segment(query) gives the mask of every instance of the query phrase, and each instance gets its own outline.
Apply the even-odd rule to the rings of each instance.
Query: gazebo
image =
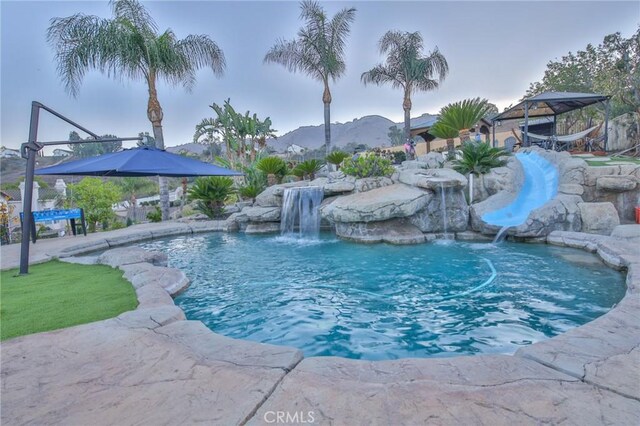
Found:
[[[564,113],[583,108],[587,106],[603,102],[605,110],[604,137],[604,150],[607,151],[607,145],[608,135],[607,131],[609,116],[609,102],[610,96],[588,93],[564,92],[546,92],[527,98],[511,108],[499,114],[492,118],[493,137],[491,137],[495,146],[495,123],[508,120],[517,119],[524,119],[524,132],[523,146],[530,146],[529,129],[528,130],[530,118],[553,117],[553,134],[556,135],[556,128],[557,116]]]

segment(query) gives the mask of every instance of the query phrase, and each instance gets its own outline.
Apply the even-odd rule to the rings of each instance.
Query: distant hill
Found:
[[[350,143],[359,144],[365,144],[371,147],[379,147],[390,146],[390,142],[388,137],[389,127],[396,125],[401,129],[404,123],[396,123],[384,117],[376,115],[370,115],[348,122],[331,124],[331,134],[332,146],[343,147]],[[275,139],[268,140],[267,144],[278,152],[284,152],[290,145],[297,145],[309,149],[316,149],[324,146],[324,124],[314,126],[304,126],[283,135]],[[422,116],[414,118],[411,122],[423,119],[431,114],[423,114]]]
[[[195,143],[187,143],[185,144],[168,147],[165,150],[169,152],[178,154],[183,153],[194,154],[199,156],[203,154],[206,149],[206,145]]]

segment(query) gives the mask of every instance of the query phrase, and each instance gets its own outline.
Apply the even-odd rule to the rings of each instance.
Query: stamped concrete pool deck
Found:
[[[566,232],[553,232],[547,243],[580,248],[597,253],[609,266],[627,271],[627,294],[610,312],[591,322],[553,338],[520,349],[516,354],[369,362],[331,357],[304,358],[297,349],[232,339],[215,334],[198,321],[187,321],[169,295],[184,286],[184,273],[161,266],[161,258],[132,249],[112,250],[100,260],[120,267],[137,291],[139,308],[112,319],[8,340],[1,343],[1,424],[6,425],[31,424],[92,425],[261,424],[406,425],[423,424],[640,424],[640,258],[637,240]],[[224,230],[225,222],[188,224],[175,222],[140,226],[82,237],[40,241],[32,247],[32,260],[39,261],[126,245],[138,240],[203,231]],[[2,246],[2,268],[16,267],[19,260],[19,246]]]

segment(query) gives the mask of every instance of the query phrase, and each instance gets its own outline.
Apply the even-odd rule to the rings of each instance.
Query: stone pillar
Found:
[[[32,211],[39,211],[39,191],[40,185],[34,180],[33,185]],[[19,186],[21,193],[22,207],[22,211],[24,211],[25,188],[25,183],[26,182],[22,181]]]

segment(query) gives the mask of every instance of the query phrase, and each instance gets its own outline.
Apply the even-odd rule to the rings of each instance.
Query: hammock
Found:
[[[542,140],[547,140],[553,138],[559,142],[573,142],[577,140],[581,139],[588,135],[596,129],[602,125],[597,125],[578,133],[560,136],[555,136],[551,135],[551,136],[542,135],[531,133],[527,133],[528,137],[533,139]]]

